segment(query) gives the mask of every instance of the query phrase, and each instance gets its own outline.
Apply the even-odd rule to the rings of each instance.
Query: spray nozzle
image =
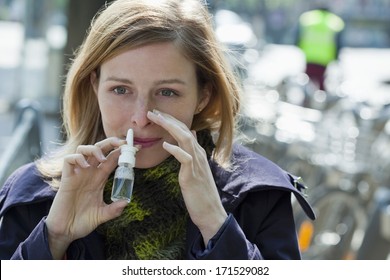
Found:
[[[120,155],[118,160],[118,164],[122,163],[126,163],[131,165],[134,166],[135,164],[135,153],[137,152],[137,148],[133,146],[133,130],[131,129],[129,129],[126,137],[127,144],[121,146],[121,155]]]
[[[133,130],[131,129],[129,129],[127,133],[126,139],[127,143],[127,145],[132,146],[133,146]]]

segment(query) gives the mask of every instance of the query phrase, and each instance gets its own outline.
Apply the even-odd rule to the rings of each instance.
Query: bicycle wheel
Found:
[[[377,190],[374,198],[371,211],[369,211],[369,219],[362,243],[357,255],[357,259],[362,260],[384,260],[389,258],[390,254],[390,236],[389,232],[390,218],[390,189],[387,187],[382,187]]]
[[[314,221],[307,218],[302,211],[295,210],[295,217],[298,235],[299,243],[303,259],[331,260],[342,259],[354,259],[361,242],[367,218],[363,207],[360,202],[358,197],[349,192],[338,189],[331,189],[322,187],[318,187],[311,195],[309,202],[312,206],[318,218]]]

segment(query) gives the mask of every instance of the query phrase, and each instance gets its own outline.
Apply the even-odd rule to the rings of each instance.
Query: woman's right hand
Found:
[[[65,157],[63,167],[60,187],[56,195],[46,221],[48,232],[49,245],[54,259],[59,259],[63,258],[66,251],[71,242],[89,234],[101,224],[120,215],[128,202],[121,200],[107,205],[103,200],[103,193],[106,181],[117,165],[118,159],[120,152],[118,148],[127,141],[112,137],[104,140],[93,145],[82,145],[78,147],[76,153]]]

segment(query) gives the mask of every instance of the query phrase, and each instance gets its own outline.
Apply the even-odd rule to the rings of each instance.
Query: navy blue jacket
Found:
[[[224,170],[211,161],[210,165],[223,205],[229,214],[227,219],[217,234],[213,237],[205,248],[201,234],[195,225],[190,220],[187,228],[186,254],[188,259],[300,259],[291,201],[291,193],[293,193],[309,217],[314,219],[314,213],[298,189],[302,186],[295,182],[294,177],[287,173],[265,158],[239,145],[235,145],[233,152],[235,168],[232,172]],[[45,220],[51,206],[55,193],[41,178],[33,162],[18,169],[9,177],[4,186],[0,191],[0,259],[52,259],[48,244],[47,231]],[[74,241],[67,250],[66,259],[105,259],[104,254],[102,237],[95,231],[85,237]]]

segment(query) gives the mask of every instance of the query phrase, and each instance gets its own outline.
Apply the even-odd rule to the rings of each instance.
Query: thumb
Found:
[[[124,209],[128,204],[129,203],[125,200],[119,200],[117,201],[112,203],[106,206],[103,211],[102,219],[102,223],[104,223],[115,218],[119,217],[122,213]]]

